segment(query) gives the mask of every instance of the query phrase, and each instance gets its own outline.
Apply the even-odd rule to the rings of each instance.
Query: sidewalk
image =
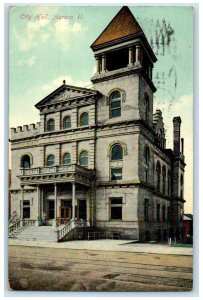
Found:
[[[64,248],[68,249],[83,250],[109,251],[124,252],[147,253],[167,254],[180,255],[193,255],[193,248],[175,247],[169,247],[168,245],[150,244],[133,243],[133,241],[125,240],[96,240],[86,241],[88,240],[82,241],[71,241],[59,243],[56,242],[28,241],[9,239],[9,245],[27,246],[32,247],[59,248],[64,249]]]

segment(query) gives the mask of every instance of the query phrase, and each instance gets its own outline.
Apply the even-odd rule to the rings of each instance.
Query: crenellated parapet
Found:
[[[19,126],[15,128],[10,128],[10,138],[11,140],[15,140],[25,138],[31,137],[40,133],[40,122],[37,122],[35,125],[34,123],[27,125]]]

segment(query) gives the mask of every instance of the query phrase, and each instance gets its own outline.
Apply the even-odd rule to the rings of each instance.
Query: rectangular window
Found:
[[[28,200],[24,200],[23,203],[23,218],[30,218],[30,201]]]
[[[160,204],[157,204],[157,221],[160,221]]]
[[[112,169],[111,170],[111,180],[122,180],[122,168],[114,168]]]
[[[170,221],[170,207],[168,207],[167,210],[167,221]]]
[[[122,198],[111,198],[111,205],[110,203],[111,207],[111,220],[122,220]]]

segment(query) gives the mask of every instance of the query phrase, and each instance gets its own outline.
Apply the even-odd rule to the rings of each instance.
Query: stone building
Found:
[[[183,140],[180,135],[181,120],[179,116],[173,118],[174,136],[174,150],[166,149],[165,130],[161,111],[157,110],[153,114],[153,93],[157,91],[152,79],[153,66],[157,59],[140,26],[130,11],[128,7],[123,7],[104,30],[91,46],[96,60],[97,70],[92,78],[93,88],[89,89],[69,85],[65,82],[53,92],[36,104],[40,117],[40,122],[11,129],[10,137],[12,157],[11,211],[17,211],[21,219],[28,219],[35,220],[40,226],[42,218],[46,219],[46,223],[55,226],[68,222],[74,218],[90,220],[90,225],[110,231],[115,230],[120,232],[122,237],[143,240],[160,240],[175,235],[179,238],[182,228],[182,219],[184,202],[184,171],[185,165],[183,151]]]

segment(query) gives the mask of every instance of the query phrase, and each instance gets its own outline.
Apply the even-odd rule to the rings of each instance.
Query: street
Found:
[[[9,280],[10,288],[14,290],[41,291],[132,291],[189,291],[192,287],[192,256],[139,253],[83,250],[32,247],[20,246],[9,246]]]

